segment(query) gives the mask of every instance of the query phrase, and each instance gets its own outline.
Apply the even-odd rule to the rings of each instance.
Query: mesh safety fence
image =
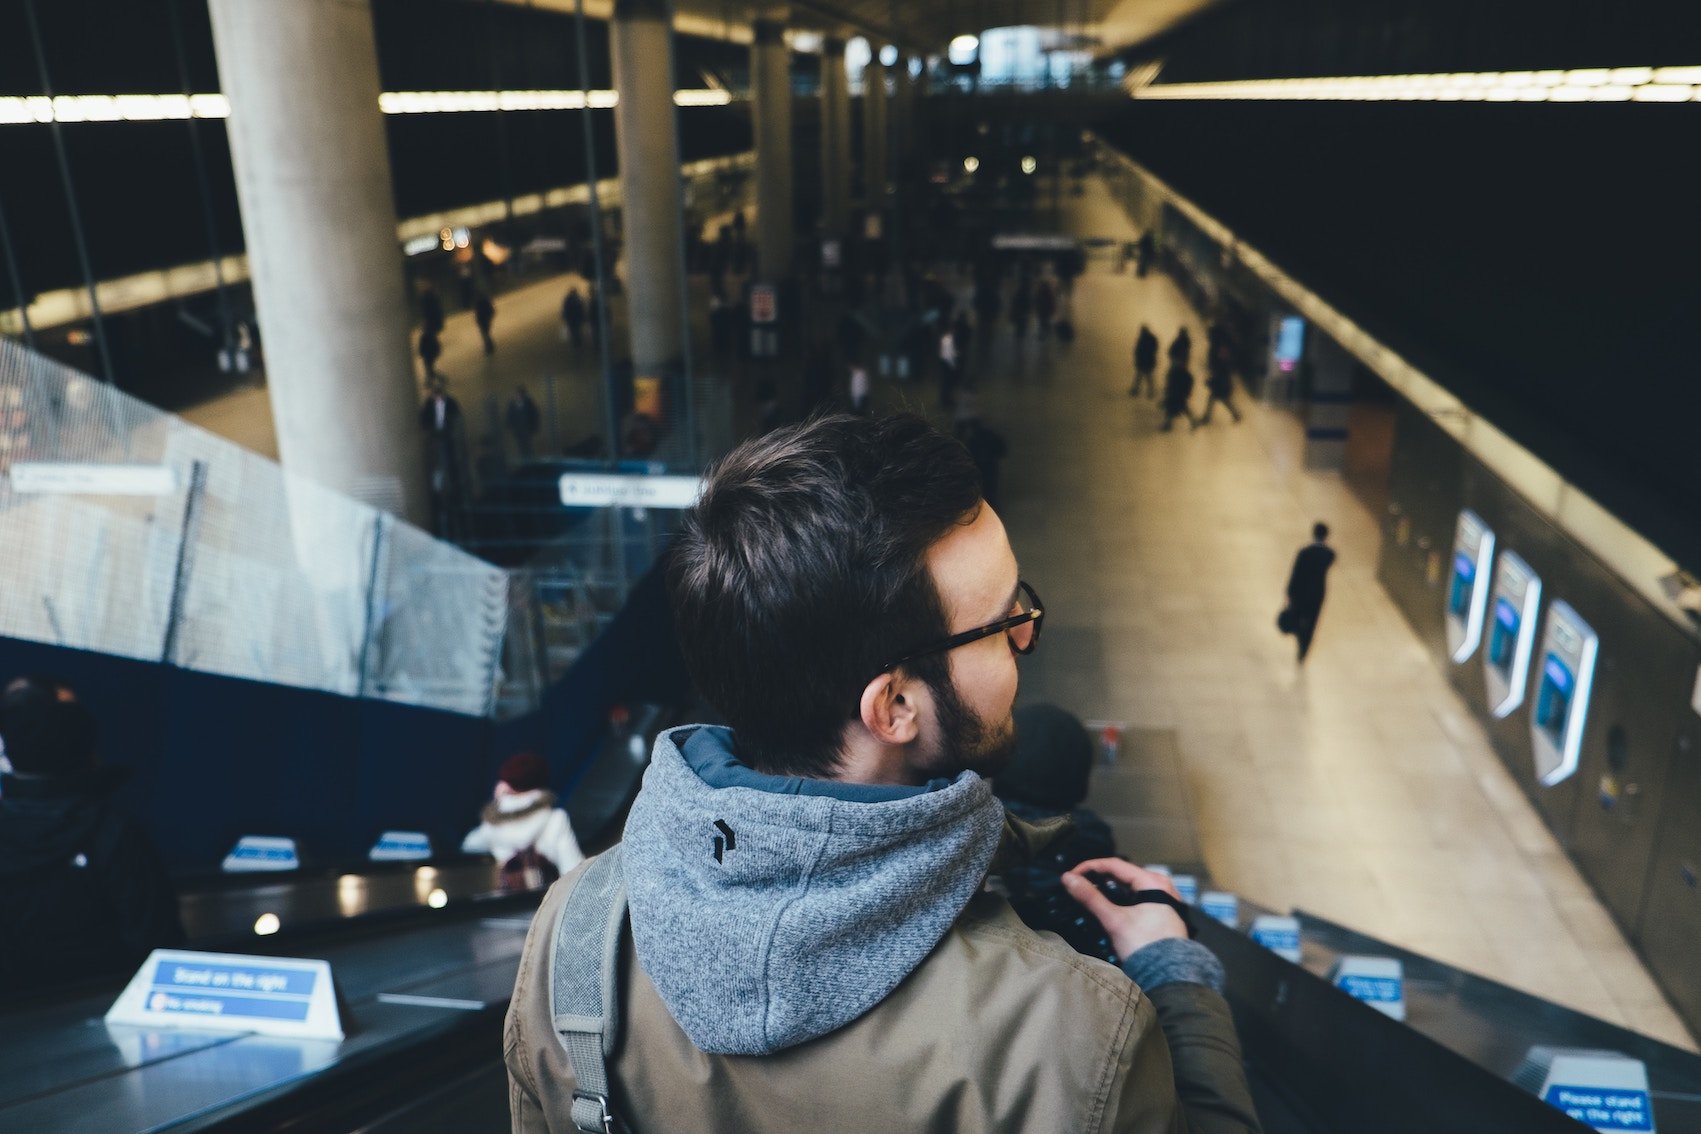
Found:
[[[204,672],[487,716],[493,708],[511,609],[507,573],[369,506],[286,472],[274,463],[8,340],[0,341],[0,635],[170,664]]]

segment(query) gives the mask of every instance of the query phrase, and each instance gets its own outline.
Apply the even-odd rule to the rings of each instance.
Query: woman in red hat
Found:
[[[535,752],[523,751],[512,755],[502,764],[492,800],[483,808],[481,824],[463,840],[462,853],[491,855],[502,867],[502,884],[505,889],[541,889],[584,859],[565,811],[559,807],[556,795],[548,790],[549,772],[547,762]]]

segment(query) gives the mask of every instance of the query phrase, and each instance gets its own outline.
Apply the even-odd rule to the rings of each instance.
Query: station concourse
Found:
[[[670,541],[708,466],[745,439],[823,411],[920,414],[996,476],[998,515],[1044,613],[1043,643],[1018,661],[1018,705],[1055,704],[1082,720],[1095,760],[1086,797],[1124,856],[1238,901],[1240,913],[1178,921],[1219,964],[1246,1085],[1269,1132],[1701,1128],[1701,824],[1701,498],[1683,460],[1695,331],[1677,128],[1700,96],[1701,20],[1671,4],[1592,24],[1519,0],[1472,21],[1407,0],[1380,9],[1100,0],[1034,25],[1021,5],[573,0],[232,0],[142,0],[113,46],[81,47],[80,28],[111,0],[21,0],[28,93],[1,96],[0,268],[0,824],[38,790],[99,791],[151,833],[191,954],[132,954],[35,984],[19,977],[0,931],[0,1129],[500,1129],[519,1095],[502,1066],[504,1018],[552,866],[456,852],[468,827],[560,806],[588,855],[616,846],[668,728],[716,715],[691,682],[664,580]],[[324,964],[300,1031],[180,1016],[244,1008],[240,994],[171,984],[217,980],[220,953],[262,975]],[[1165,346],[1188,333],[1192,376],[1236,407],[1202,423],[1128,390],[1142,324]],[[1336,558],[1309,656],[1278,626],[1291,566],[1319,523]],[[78,772],[36,772],[33,721],[76,715]],[[1611,219],[1579,240],[1554,236],[1586,206]],[[583,342],[568,342],[567,294],[586,300]],[[129,65],[129,55],[176,59],[174,76]],[[1646,171],[1634,200],[1612,171]]]
[[[1612,920],[1513,782],[1377,580],[1378,523],[1336,473],[1306,471],[1302,422],[1292,413],[1243,398],[1244,423],[1221,416],[1194,432],[1160,433],[1157,403],[1126,394],[1133,331],[1148,322],[1166,344],[1184,326],[1202,343],[1208,327],[1167,278],[1098,269],[1075,282],[1076,341],[1014,344],[1005,325],[970,358],[981,417],[1008,440],[1001,511],[1025,573],[1049,604],[1045,648],[1023,664],[1023,701],[1048,701],[1129,730],[1123,774],[1151,778],[1173,821],[1192,828],[1214,881],[1274,908],[1304,908],[1575,1009],[1693,1050],[1695,1043]],[[443,368],[455,392],[473,405],[508,392],[499,376],[551,367],[567,356],[558,334],[558,295],[577,279],[552,277],[505,296],[498,358],[483,358],[468,314],[453,316]],[[1316,646],[1303,667],[1273,624],[1293,554],[1322,518],[1339,553]],[[1066,197],[1063,232],[1127,242],[1139,236],[1100,181],[1087,179],[1083,197]],[[186,417],[242,442],[264,447],[270,423],[262,400],[245,391],[190,410]],[[584,354],[562,367],[563,417],[588,432],[596,407],[589,364]],[[876,384],[875,410],[918,409],[951,426],[928,385]],[[1130,825],[1127,842],[1137,848],[1141,827]]]

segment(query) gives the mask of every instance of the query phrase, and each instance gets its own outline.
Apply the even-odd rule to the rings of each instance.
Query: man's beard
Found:
[[[947,675],[943,681],[928,683],[936,711],[938,727],[938,746],[929,756],[918,762],[917,768],[931,778],[952,778],[964,771],[973,771],[989,780],[1005,769],[1014,753],[1015,739],[1013,716],[1008,712],[999,726],[993,727],[972,712],[964,703]]]

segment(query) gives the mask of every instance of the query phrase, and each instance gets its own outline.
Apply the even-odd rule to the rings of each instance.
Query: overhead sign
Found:
[[[644,507],[682,509],[694,504],[702,489],[702,478],[690,476],[634,476],[611,474],[589,474],[567,473],[560,478],[559,487],[561,504],[572,507]]]
[[[172,495],[177,489],[176,471],[169,466],[59,462],[19,462],[11,465],[10,476],[13,492],[36,494],[150,496]]]
[[[1078,241],[1074,237],[1052,234],[1036,234],[1007,233],[994,235],[992,247],[997,250],[1051,252],[1061,252],[1075,250],[1078,246]]]
[[[106,1023],[203,1030],[251,1032],[264,1035],[343,1040],[329,963],[325,961],[155,949],[106,1015]]]

